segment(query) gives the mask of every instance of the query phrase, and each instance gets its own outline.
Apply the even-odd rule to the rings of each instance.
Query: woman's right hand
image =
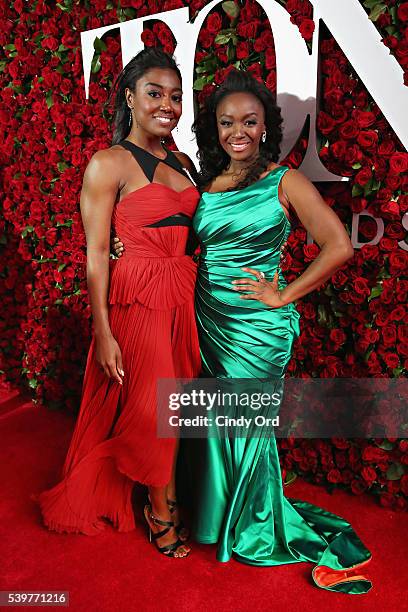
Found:
[[[96,361],[104,372],[109,378],[113,378],[122,386],[124,373],[123,368],[121,351],[117,342],[111,333],[110,335],[98,336],[96,334]]]
[[[119,237],[116,236],[111,238],[111,247],[113,254],[117,257],[121,257],[124,251],[124,246],[122,242],[120,241]]]

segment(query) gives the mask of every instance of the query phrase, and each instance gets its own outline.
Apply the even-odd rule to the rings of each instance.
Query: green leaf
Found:
[[[232,36],[232,34],[218,34],[215,38],[215,43],[220,44],[225,44],[231,40]]]
[[[32,232],[34,231],[34,227],[29,225],[24,228],[21,234],[22,238],[25,238],[27,234]]]
[[[362,167],[361,163],[357,162],[356,163],[352,165],[352,168],[356,170],[360,169]]]
[[[57,165],[58,170],[61,174],[63,172],[69,167],[67,163],[62,161],[60,162],[58,162]]]
[[[3,72],[7,64],[7,62],[5,61],[0,61],[0,72]]]
[[[286,486],[290,484],[296,480],[297,476],[297,474],[296,473],[292,471],[288,471],[285,478],[284,485]]]
[[[380,296],[381,295],[383,291],[383,287],[380,285],[376,285],[376,286],[372,288],[370,296],[368,297],[368,301],[370,301],[375,298]]]
[[[361,196],[363,192],[363,188],[359,185],[358,184],[354,184],[352,188],[352,197],[357,197]]]
[[[363,4],[367,9],[372,10],[374,6],[378,4],[378,0],[364,0]]]
[[[61,10],[65,12],[70,12],[71,8],[72,7],[67,7],[60,3],[56,3],[56,6]]]
[[[194,90],[198,91],[202,91],[205,85],[212,81],[213,76],[203,76],[198,78],[194,81],[193,88]]]
[[[97,37],[96,37],[93,44],[94,48],[97,53],[100,53],[107,50],[107,47],[103,40]]]
[[[234,44],[230,41],[227,48],[227,57],[229,62],[232,62],[235,58],[235,51],[236,45]]]
[[[369,19],[374,22],[376,21],[381,14],[385,12],[387,8],[385,4],[380,3],[373,7],[369,16]]]
[[[136,17],[137,17],[137,13],[136,9],[132,8],[126,8],[124,11],[124,13],[127,17],[132,19]]]
[[[16,49],[15,45],[13,44],[9,44],[4,46],[4,49],[10,51],[15,51]]]
[[[397,34],[399,32],[399,28],[396,26],[394,25],[390,25],[385,27],[385,30],[389,36],[393,36]]]
[[[65,268],[67,264],[63,263],[59,265],[57,270],[59,271],[57,272],[60,272]]]
[[[376,443],[376,445],[380,448],[384,450],[391,450],[394,448],[394,444],[388,440],[384,440],[380,443]]]
[[[388,469],[386,473],[386,476],[388,480],[398,480],[404,475],[405,469],[404,471],[404,466],[400,463],[396,462],[391,465]]]
[[[50,109],[53,105],[53,94],[52,90],[49,90],[46,94],[46,100],[47,108]]]
[[[222,7],[225,13],[231,17],[233,18],[237,18],[240,12],[240,8],[236,3],[234,0],[228,0],[222,3]]]
[[[37,380],[35,379],[29,379],[28,382],[29,387],[35,390],[38,385]]]
[[[319,304],[318,307],[318,322],[319,324],[324,326],[327,325],[327,315],[325,307],[323,304]]]
[[[91,72],[94,74],[100,71],[101,69],[100,55],[96,55],[93,59],[91,65]]]

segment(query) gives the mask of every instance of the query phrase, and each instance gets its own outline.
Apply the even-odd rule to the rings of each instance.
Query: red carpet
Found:
[[[160,556],[148,542],[144,525],[140,519],[136,532],[120,535],[109,528],[100,536],[62,535],[50,533],[41,526],[39,510],[29,496],[55,483],[66,452],[73,425],[73,418],[59,412],[52,412],[24,401],[14,393],[0,397],[0,425],[3,456],[1,463],[1,529],[2,555],[0,575],[0,590],[64,590],[70,593],[70,611],[136,611],[147,612],[163,610],[187,612],[214,610],[245,612],[251,610],[305,611],[404,610],[408,588],[408,550],[407,515],[391,512],[380,507],[368,496],[355,497],[340,490],[331,495],[321,488],[298,480],[287,488],[288,496],[307,500],[341,515],[352,524],[374,556],[367,573],[375,585],[370,593],[356,597],[323,591],[314,586],[311,580],[312,565],[303,563],[272,568],[255,568],[232,561],[224,565],[215,560],[215,547],[195,544],[193,552],[186,560],[171,560]]]

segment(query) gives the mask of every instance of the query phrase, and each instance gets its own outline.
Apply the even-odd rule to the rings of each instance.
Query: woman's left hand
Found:
[[[241,295],[240,298],[244,300],[257,300],[272,308],[278,308],[285,305],[278,287],[278,282],[279,278],[277,270],[272,281],[266,280],[264,273],[254,269],[245,267],[241,269],[255,276],[256,280],[249,278],[243,278],[232,281],[234,291],[250,291],[251,293],[245,295]]]

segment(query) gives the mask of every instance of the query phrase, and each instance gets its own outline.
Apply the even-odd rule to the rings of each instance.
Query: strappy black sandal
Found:
[[[179,537],[182,542],[186,542],[189,538],[190,534],[189,530],[181,519],[180,522],[175,526],[175,530]],[[167,499],[167,503],[169,507],[170,513],[173,514],[176,509],[178,504],[176,500]]]
[[[151,506],[147,504],[144,508],[144,516],[149,528],[149,541],[154,542],[158,551],[168,557],[175,557],[175,553],[179,547],[183,546],[184,542],[179,538],[173,543],[163,546],[158,546],[157,540],[167,534],[174,525],[173,521],[163,521],[154,516]],[[155,524],[166,528],[156,533],[153,532],[149,524],[149,520]],[[187,557],[189,553],[188,551],[186,555],[180,556],[180,558]]]

